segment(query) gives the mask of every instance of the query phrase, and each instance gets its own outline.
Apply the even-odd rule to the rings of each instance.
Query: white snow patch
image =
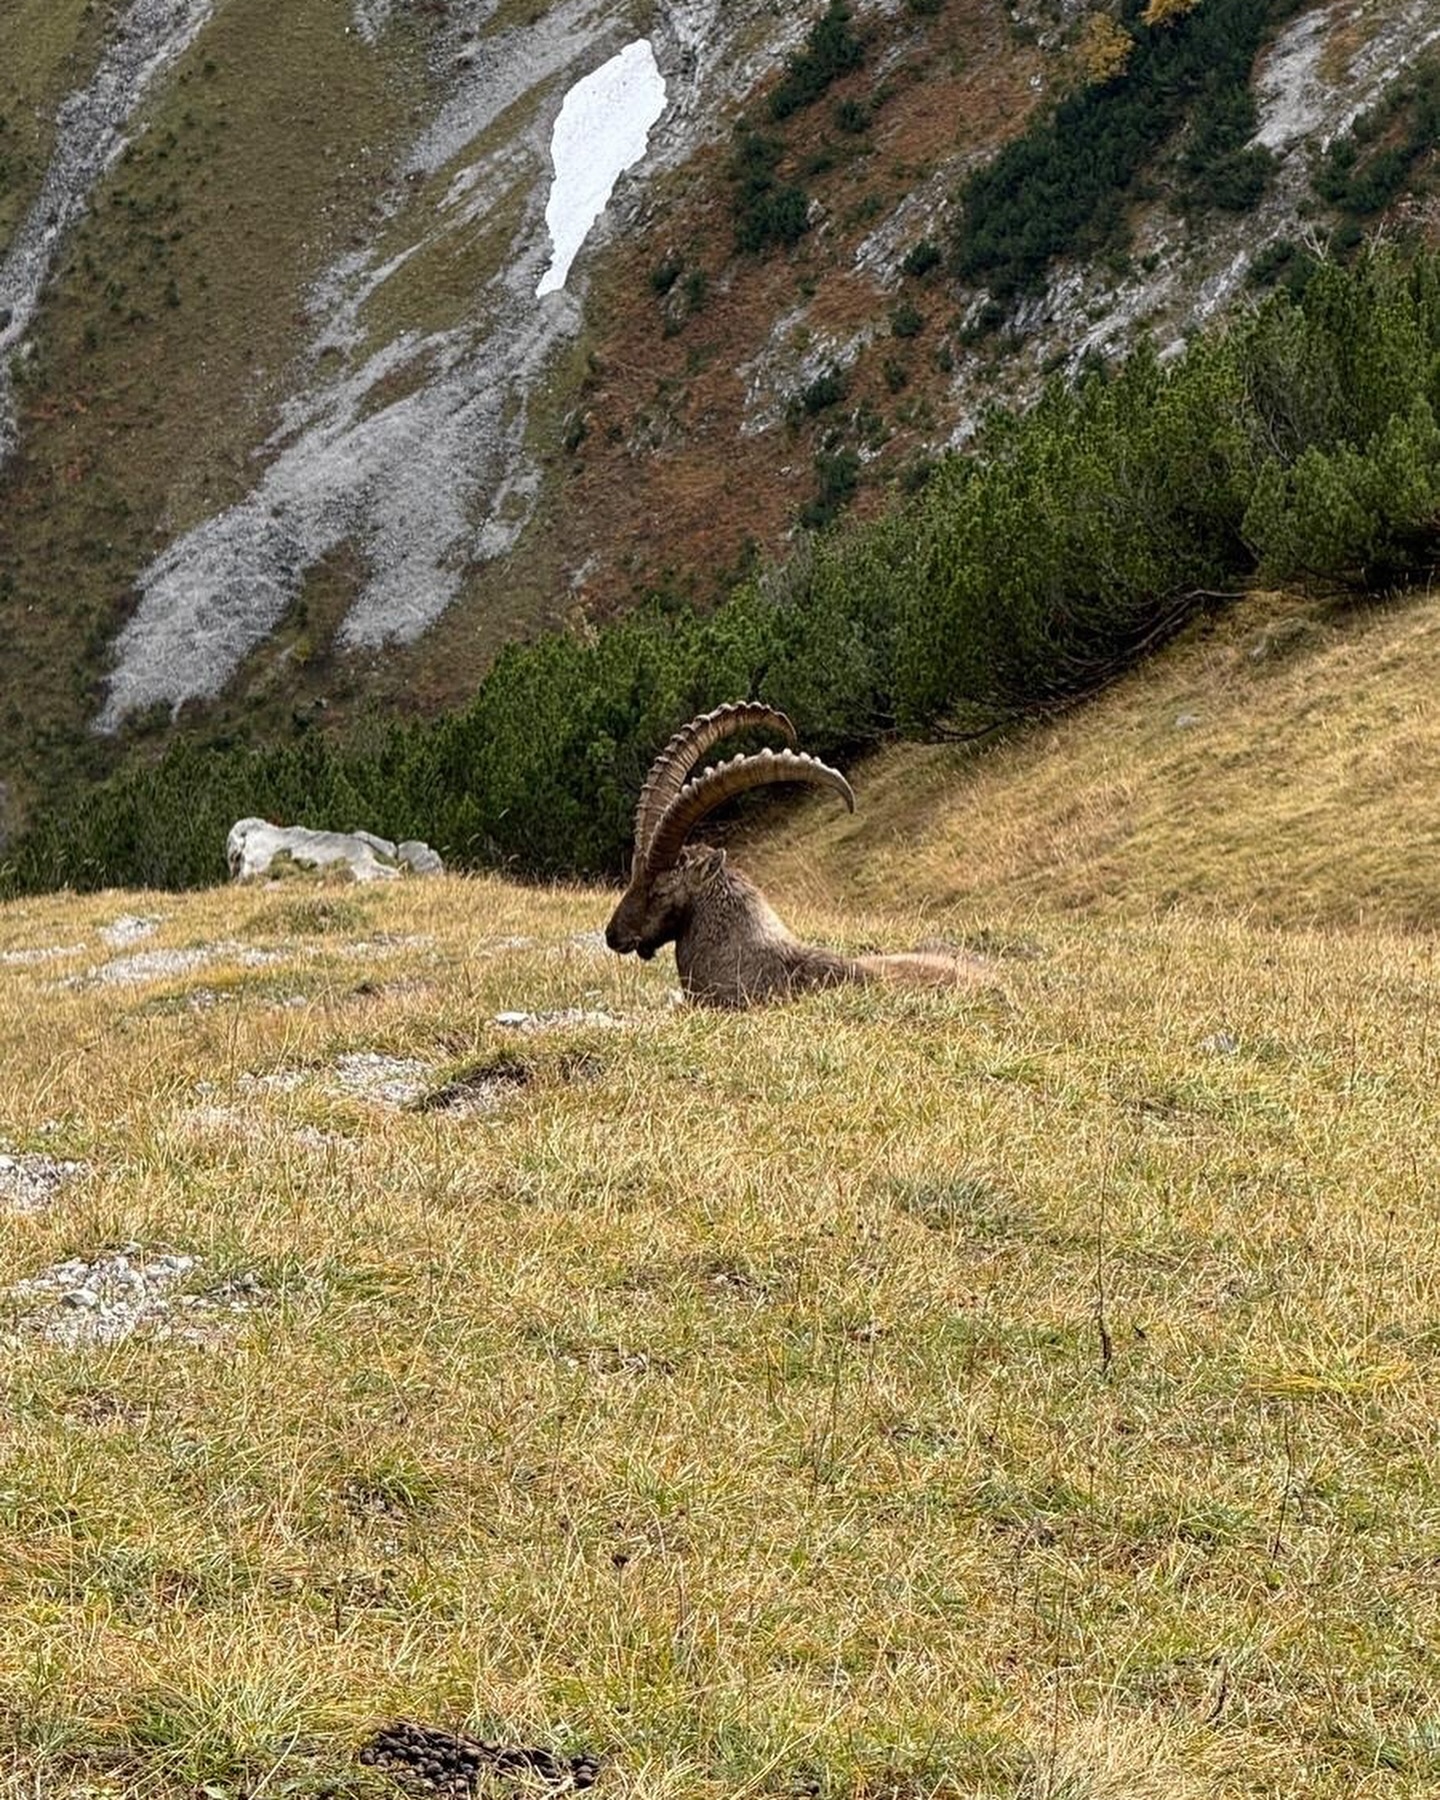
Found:
[[[568,91],[553,129],[552,156],[555,173],[545,216],[553,247],[552,261],[536,288],[537,297],[563,288],[573,259],[610,198],[619,175],[645,155],[651,128],[659,119],[666,105],[666,87],[648,38],[630,44]]]
[[[268,637],[299,593],[306,571],[345,542],[356,544],[369,578],[337,635],[345,650],[376,650],[419,637],[455,599],[468,564],[508,552],[531,516],[539,478],[528,472],[528,398],[555,347],[579,327],[579,304],[568,296],[537,313],[532,298],[543,255],[538,232],[543,146],[540,93],[594,41],[590,0],[569,0],[532,25],[487,39],[438,119],[421,131],[384,212],[388,220],[403,211],[413,191],[405,176],[432,174],[467,152],[501,115],[534,94],[535,114],[497,152],[478,155],[464,201],[424,220],[425,237],[397,255],[346,252],[316,287],[315,381],[291,401],[265,450],[272,458],[249,497],[172,542],[139,576],[140,605],[115,642],[116,663],[96,729],[114,732],[134,710],[217,695],[246,656]],[[518,194],[526,196],[510,259],[474,299],[474,324],[432,334],[406,333],[355,367],[320,375],[321,353],[352,350],[363,339],[363,306],[426,241],[462,234]],[[373,392],[389,373],[423,360],[425,380],[418,390],[377,408]]]

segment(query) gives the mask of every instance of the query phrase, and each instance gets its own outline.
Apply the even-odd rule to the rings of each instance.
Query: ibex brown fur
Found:
[[[629,886],[606,927],[606,942],[613,951],[648,959],[673,940],[682,988],[689,1000],[731,1009],[838,984],[879,981],[934,986],[969,985],[984,976],[979,963],[939,955],[909,954],[852,957],[798,940],[783,924],[754,882],[730,865],[719,847],[685,847],[688,832],[711,810],[738,792],[768,783],[797,781],[832,788],[853,811],[854,793],[839,771],[793,749],[738,756],[690,780],[695,763],[718,741],[739,730],[764,725],[795,743],[795,730],[786,715],[758,702],[729,703],[696,719],[677,732],[654,763],[639,799]]]

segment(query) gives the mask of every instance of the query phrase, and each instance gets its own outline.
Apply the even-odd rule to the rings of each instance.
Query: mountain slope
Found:
[[[899,745],[851,771],[860,804],[854,820],[811,807],[781,834],[765,833],[753,847],[756,870],[779,891],[809,894],[829,905],[923,908],[953,930],[961,920],[981,929],[993,908],[1099,912],[1133,918],[1173,906],[1273,924],[1436,928],[1440,915],[1434,872],[1440,845],[1440,613],[1428,593],[1388,607],[1360,607],[1260,593],[1195,630],[1099,698],[989,748]]]
[[[273,737],[313,723],[339,730],[377,709],[441,708],[467,696],[500,643],[575,614],[606,615],[654,588],[707,601],[756,556],[780,554],[801,513],[877,507],[998,395],[1024,396],[1045,369],[1120,347],[1141,328],[1168,342],[1237,296],[1256,253],[1317,204],[1307,182],[1314,147],[1382,94],[1438,31],[1426,5],[1304,6],[1271,24],[1253,73],[1257,141],[1279,160],[1255,212],[1176,215],[1171,144],[1141,191],[1121,195],[1133,242],[1065,260],[988,335],[985,295],[940,267],[905,275],[910,251],[951,242],[960,181],[1076,82],[1083,9],[1012,14],[995,0],[857,7],[863,62],[778,123],[765,99],[824,13],[745,5],[495,5],[477,16],[444,6],[295,2],[279,32],[258,0],[134,0],[103,24],[91,8],[23,6],[0,26],[3,139],[0,347],[10,355],[18,442],[0,474],[0,755],[17,802],[110,761],[92,727],[156,733],[179,703],[205,731]],[[640,33],[652,38],[669,99],[643,164],[626,176],[561,295],[534,297],[544,261],[549,131],[567,87]],[[731,145],[741,115],[776,151],[773,180],[803,194],[808,227],[791,248],[739,253]],[[72,96],[50,135],[42,117],[63,92]]]

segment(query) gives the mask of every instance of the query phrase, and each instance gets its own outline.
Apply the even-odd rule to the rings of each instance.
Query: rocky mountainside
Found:
[[[1167,348],[1283,270],[1296,245],[1381,222],[1436,233],[1428,117],[1410,89],[1440,36],[1433,0],[1271,5],[1264,0],[1129,0],[1117,13],[1060,0],[890,0],[784,8],[756,0],[290,0],[281,25],[260,0],[21,0],[0,19],[0,800],[17,816],[35,796],[181,724],[261,738],[465,699],[501,643],[559,621],[607,616],[651,592],[704,603],[758,558],[782,555],[797,526],[875,508],[968,434],[987,404],[1028,397],[1044,377],[1149,336]],[[598,165],[616,113],[645,118],[613,193],[563,200],[551,156],[568,96],[572,136]],[[1008,180],[1025,204],[1053,187],[1097,194],[1079,227],[1011,267],[1036,220],[994,201]],[[1231,89],[1165,73],[1170,46],[1209,24],[1239,71]],[[1049,129],[1052,161],[998,176],[987,200],[970,179],[1006,146]],[[1098,93],[1119,108],[1160,95],[1115,159],[1116,129],[1086,138]],[[995,213],[1001,254],[981,255],[981,203]],[[584,240],[562,276],[555,221]]]

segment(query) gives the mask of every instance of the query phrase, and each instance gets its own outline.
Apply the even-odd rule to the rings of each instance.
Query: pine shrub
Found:
[[[428,838],[453,864],[499,866],[535,875],[620,872],[628,851],[633,805],[650,760],[681,719],[738,695],[761,697],[790,711],[809,749],[842,758],[896,728],[917,734],[985,727],[1093,687],[1189,616],[1204,591],[1262,577],[1381,587],[1433,571],[1440,546],[1440,253],[1405,264],[1392,252],[1374,252],[1347,268],[1316,262],[1298,295],[1283,290],[1166,366],[1147,350],[1069,385],[1056,378],[1026,415],[996,414],[971,452],[927,463],[883,517],[867,525],[833,525],[859,474],[854,452],[827,451],[810,517],[818,528],[782,566],[749,577],[711,614],[657,602],[590,634],[555,633],[502,652],[469,708],[438,721],[400,726],[346,747],[312,732],[285,748],[208,747],[186,740],[45,811],[0,872],[0,888],[198,885],[222,879],[225,833],[242,816]]]

